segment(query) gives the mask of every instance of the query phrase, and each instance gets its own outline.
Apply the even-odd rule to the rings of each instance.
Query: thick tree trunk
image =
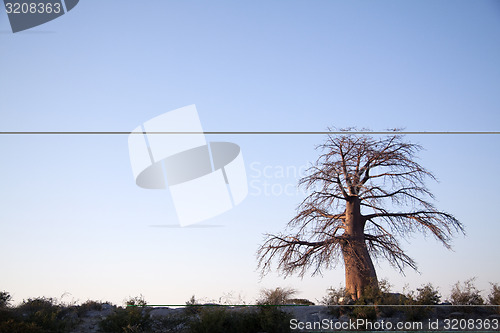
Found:
[[[346,290],[350,293],[352,298],[356,300],[362,296],[363,292],[367,287],[378,288],[378,283],[375,269],[367,248],[364,236],[364,231],[365,221],[362,216],[360,210],[360,202],[358,197],[351,197],[346,206],[346,229],[344,235],[344,241],[342,244],[342,250],[345,267]]]

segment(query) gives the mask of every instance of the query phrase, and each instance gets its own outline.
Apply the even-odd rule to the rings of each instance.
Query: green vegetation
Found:
[[[263,307],[248,309],[235,309],[224,307],[204,307],[201,311],[199,317],[195,317],[189,324],[189,333],[217,333],[221,332],[236,333],[275,332],[273,333],[290,332],[289,324],[291,316],[275,307]]]
[[[322,301],[321,299],[321,304],[329,306],[332,305],[342,305],[346,304],[347,300],[350,299],[350,295],[345,287],[339,287],[338,289],[331,287],[327,290],[327,295],[323,297]]]
[[[419,321],[429,316],[432,310],[432,306],[438,305],[440,302],[441,296],[436,288],[431,284],[429,283],[417,289],[417,294],[413,291],[409,292],[406,296],[404,303],[407,306],[402,310],[405,314],[405,319],[409,321]],[[429,305],[429,307],[423,307],[423,305]]]
[[[25,300],[16,308],[8,308],[4,307],[2,311],[0,327],[0,332],[67,332],[75,326],[77,322],[77,317],[76,310],[71,307],[64,307],[57,304],[54,298],[39,297],[31,299]]]
[[[87,300],[87,301],[78,306],[77,311],[79,317],[85,316],[91,311],[100,311],[103,309],[103,305],[104,303],[99,301]]]
[[[335,288],[331,287],[327,290],[327,295],[323,297],[320,303],[324,305],[328,306],[330,314],[336,317],[339,317],[348,313],[347,309],[344,305],[350,303],[351,299],[350,295],[345,287],[340,286],[339,288]]]
[[[416,304],[423,305],[436,305],[440,303],[441,295],[440,295],[438,290],[430,283],[425,285],[424,284],[421,288],[417,288],[418,295],[417,293],[416,298]]]
[[[384,279],[378,282],[378,286],[374,287],[373,284],[369,284],[359,298],[355,301],[354,305],[374,305],[372,306],[355,306],[349,314],[351,318],[362,319],[366,319],[372,321],[376,320],[378,316],[381,316],[381,309],[376,305],[391,305],[398,304],[390,292],[391,286],[388,281]],[[393,309],[388,307],[384,307],[384,316],[391,316],[393,313]]]
[[[138,297],[129,298],[126,302],[126,308],[117,307],[115,311],[102,320],[99,325],[103,332],[116,333],[124,332],[129,333],[150,332],[152,323],[150,319],[149,312],[151,308],[146,307],[147,303],[142,295]]]
[[[292,298],[298,290],[278,287],[273,289],[263,289],[255,306],[232,306],[219,302],[203,304],[193,296],[187,301],[184,309],[156,309],[149,307],[143,296],[131,297],[120,307],[106,302],[89,300],[79,305],[59,303],[55,298],[42,297],[25,299],[17,306],[12,305],[13,301],[11,295],[5,291],[0,292],[0,333],[61,333],[84,332],[89,327],[98,327],[102,333],[141,333],[145,332],[158,333],[195,333],[228,332],[249,333],[264,332],[273,333],[290,332],[291,309],[298,309],[287,305],[300,305],[307,306],[315,304],[307,299]],[[382,318],[394,318],[391,320],[421,321],[431,318],[445,318],[452,313],[462,312],[462,315],[487,317],[500,310],[500,285],[493,282],[487,300],[490,306],[484,306],[485,301],[474,284],[474,279],[470,279],[462,283],[458,282],[453,287],[450,294],[451,303],[441,303],[442,297],[438,289],[431,284],[425,284],[415,290],[403,294],[391,292],[391,285],[385,280],[379,281],[377,288],[368,287],[355,302],[344,287],[330,288],[320,303],[329,307],[331,315],[342,320],[355,319],[365,319],[372,321]],[[463,305],[475,305],[479,307],[463,307]]]

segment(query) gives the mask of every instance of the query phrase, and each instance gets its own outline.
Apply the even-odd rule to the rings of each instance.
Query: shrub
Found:
[[[147,306],[147,302],[142,294],[140,296],[132,297],[131,297],[125,302],[127,306],[132,307],[143,307]]]
[[[330,287],[327,291],[327,296],[324,296],[322,300],[321,299],[321,303],[328,306],[331,305],[338,305],[345,304],[352,298],[345,287],[340,287],[337,289]]]
[[[145,332],[149,329],[151,322],[150,324],[149,316],[145,314],[141,308],[129,307],[125,308],[117,308],[114,313],[110,314],[99,323],[100,328],[105,332]]]
[[[34,323],[30,323],[20,322],[13,319],[8,320],[0,322],[0,333],[46,333],[47,331],[46,330],[41,328],[35,324]]]
[[[357,305],[350,314],[351,318],[361,319],[365,319],[371,321],[373,321],[377,319],[377,310],[375,306],[373,306],[365,304],[355,304]]]
[[[198,301],[197,299],[196,301],[195,295],[192,295],[190,299],[185,303],[186,305],[186,307],[184,309],[185,314],[188,315],[192,315],[199,314],[201,310],[201,306]]]
[[[150,309],[146,308],[147,303],[142,295],[140,296],[131,298],[126,301],[126,308],[116,308],[114,312],[102,320],[99,324],[102,331],[107,332],[125,332],[129,333],[144,332],[149,332],[153,321],[150,320],[149,313]]]
[[[24,300],[22,304],[15,310],[24,320],[27,325],[32,324],[33,327],[37,326],[47,331],[56,332],[64,332],[75,326],[76,322],[76,317],[75,309],[71,308],[64,308],[57,304],[54,298],[39,297],[39,298]]]
[[[417,288],[418,293],[416,297],[416,303],[419,305],[436,305],[440,303],[441,296],[439,293],[438,289],[436,289],[431,283],[427,283],[429,284],[424,285],[420,288]]]
[[[426,318],[428,318],[432,310],[432,306],[426,307],[421,306],[424,305],[435,305],[439,304],[441,297],[438,291],[433,285],[429,283],[417,289],[417,295],[412,291],[406,295],[406,298],[404,302],[403,312],[405,315],[406,320],[413,321],[420,321]]]
[[[87,314],[88,312],[93,311],[101,311],[102,309],[103,302],[90,300],[87,300],[87,301],[83,303],[77,307],[77,311],[79,316],[83,316]]]
[[[6,325],[10,326],[9,327],[13,325],[14,324],[6,324],[6,322],[13,320],[14,316],[11,309],[9,308],[11,300],[11,295],[7,292],[3,291],[1,292],[0,293],[0,332],[6,332],[15,331],[14,329],[8,330]]]
[[[281,333],[290,332],[290,320],[292,319],[290,314],[282,311],[276,307],[260,307],[258,314],[259,323],[262,328],[258,331],[254,332],[258,332]]]
[[[397,304],[396,299],[390,292],[392,286],[390,284],[387,279],[381,279],[376,287],[372,286],[367,287],[362,294],[362,297],[355,301],[356,306],[351,314],[351,317],[361,319],[376,320],[380,308],[376,305],[392,305]],[[384,307],[384,316],[392,316],[394,309],[390,307]],[[373,305],[375,306],[368,306]]]
[[[338,290],[332,287],[327,290],[327,295],[323,297],[320,303],[329,307],[329,312],[334,316],[337,317],[347,313],[347,308],[339,305],[344,305],[353,302],[350,295],[345,287],[339,286]]]
[[[297,290],[290,288],[282,288],[278,287],[274,289],[261,289],[261,299],[257,300],[257,304],[262,305],[283,305],[290,304],[291,297],[297,293]]]
[[[219,307],[206,307],[201,310],[199,316],[190,323],[190,332],[194,333],[229,332],[239,332],[243,333],[250,332],[258,332],[258,326],[257,328],[258,321],[252,317],[253,313],[235,313],[234,311],[230,311],[225,307],[221,306]]]
[[[5,291],[1,291],[0,294],[0,308],[4,308],[9,306],[12,299],[11,295],[7,292]]]
[[[463,285],[460,285],[460,282],[458,282],[453,286],[451,294],[451,303],[454,305],[481,305],[485,303],[481,295],[479,290],[475,287],[474,283],[475,277],[465,281]]]
[[[491,283],[492,287],[491,292],[489,295],[488,299],[490,304],[493,305],[499,305],[497,308],[497,312],[500,314],[500,285],[496,283]]]
[[[489,303],[492,305],[500,305],[500,285],[496,283],[491,283],[492,287],[491,292],[489,295]]]
[[[241,309],[229,308],[221,306],[215,306],[213,307],[205,307],[200,311],[200,315],[194,318],[190,323],[189,332],[194,333],[251,333],[260,332],[279,333],[290,332],[289,323],[290,319],[290,315],[282,311],[275,307],[268,307],[264,306],[257,309]]]
[[[189,319],[185,316],[181,314],[172,314],[170,315],[164,316],[152,319],[151,332],[160,333],[186,333],[186,327],[188,327]]]
[[[374,305],[383,304],[395,305],[393,296],[390,292],[392,287],[387,279],[381,279],[375,287],[371,285],[364,290],[361,297],[356,302],[356,304],[376,304]]]

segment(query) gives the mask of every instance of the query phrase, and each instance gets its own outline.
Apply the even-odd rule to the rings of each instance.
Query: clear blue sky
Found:
[[[323,131],[327,126],[369,128],[373,130],[402,127],[409,131],[500,131],[500,4],[496,1],[215,1],[107,1],[85,0],[63,17],[25,32],[12,34],[5,11],[0,9],[0,131],[130,131],[147,120],[175,108],[196,103],[204,131]],[[254,255],[266,232],[279,232],[294,213],[301,195],[266,195],[265,189],[296,185],[296,174],[279,177],[280,168],[299,168],[316,159],[315,145],[322,142],[323,136],[213,136],[208,139],[230,141],[241,145],[251,187],[249,197],[238,207],[203,224],[222,226],[210,228],[162,228],[150,226],[178,223],[168,191],[143,190],[134,184],[128,153],[127,136],[4,136],[0,136],[0,268],[0,290],[10,291],[16,301],[35,296],[58,297],[68,291],[75,300],[100,299],[121,304],[124,298],[142,293],[150,303],[184,303],[191,295],[214,300],[230,292],[253,302],[262,287],[291,286],[301,291],[300,298],[321,299],[327,287],[343,283],[343,267],[325,273],[323,277],[283,279],[273,273],[260,280]],[[500,135],[408,136],[425,146],[420,162],[435,173],[441,183],[429,184],[438,199],[437,206],[456,215],[466,227],[467,237],[456,238],[452,253],[433,240],[416,235],[402,244],[419,264],[420,274],[409,271],[403,277],[382,261],[377,271],[400,291],[406,283],[414,288],[431,281],[447,296],[452,284],[476,275],[479,288],[488,291],[490,282],[500,282],[498,262],[500,221],[496,210],[500,180],[497,176]],[[263,176],[264,169],[277,171]]]

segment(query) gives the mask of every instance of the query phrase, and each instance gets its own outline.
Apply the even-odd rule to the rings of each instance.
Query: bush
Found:
[[[287,313],[282,311],[276,307],[260,307],[258,314],[258,318],[261,329],[255,332],[281,333],[290,332],[290,325],[291,315]]]
[[[160,333],[186,333],[186,327],[188,327],[189,319],[185,316],[181,314],[173,314],[166,316],[152,319],[151,332]]]
[[[371,286],[364,290],[361,297],[355,301],[353,310],[350,314],[351,318],[361,319],[365,319],[370,321],[374,321],[377,317],[377,313],[376,309],[373,305],[381,303],[382,295],[380,288],[375,288]]]
[[[463,285],[461,286],[459,281],[453,286],[451,294],[451,303],[454,305],[483,305],[484,301],[481,295],[479,290],[475,287],[474,283],[475,277],[465,281]]]
[[[184,309],[185,314],[189,316],[190,315],[192,315],[199,314],[201,310],[201,306],[197,300],[196,301],[195,295],[192,295],[190,299],[185,303],[186,305],[186,307]]]
[[[490,304],[493,305],[499,305],[497,308],[497,312],[500,314],[500,285],[496,283],[491,283],[492,287],[491,292],[489,295],[488,299]]]
[[[190,323],[190,327],[189,332],[194,333],[253,333],[258,332],[281,333],[290,332],[289,323],[291,316],[275,307],[260,307],[257,309],[238,309],[219,306],[213,306],[211,307],[205,307],[200,311],[200,315],[194,318]]]
[[[496,283],[491,283],[492,287],[491,292],[489,295],[489,303],[492,305],[500,305],[500,285]]]
[[[362,297],[356,300],[354,308],[350,316],[359,319],[376,320],[377,315],[381,315],[381,308],[376,305],[392,305],[399,304],[400,300],[395,294],[390,293],[391,286],[387,279],[381,279],[376,287],[372,286],[367,287],[362,294]],[[394,312],[394,307],[383,307],[383,316],[392,316]]]
[[[370,285],[364,290],[361,297],[356,302],[356,304],[376,304],[374,305],[385,304],[394,305],[396,301],[393,296],[390,292],[392,287],[386,278],[379,281],[377,286]]]
[[[441,297],[438,290],[431,283],[427,283],[429,284],[424,285],[420,288],[417,288],[418,293],[416,297],[416,303],[419,305],[436,305],[440,303]]]
[[[103,302],[97,301],[87,300],[87,301],[83,303],[79,306],[77,308],[78,316],[83,316],[87,314],[88,312],[93,311],[101,311],[102,309]]]
[[[147,303],[142,295],[141,296],[132,298],[126,301],[126,308],[116,308],[114,312],[108,316],[99,323],[101,330],[105,332],[115,333],[149,332],[153,322],[150,320],[149,313],[150,309],[146,308]]]
[[[143,307],[147,306],[147,302],[142,294],[141,296],[132,297],[127,300],[125,302],[128,307]]]
[[[243,333],[248,332],[257,332],[258,328],[257,326],[258,322],[252,317],[252,313],[236,313],[233,311],[228,311],[227,307],[220,306],[216,307],[206,307],[201,310],[199,317],[191,321],[190,326],[190,332],[194,333],[229,332],[239,332]]]
[[[420,321],[426,318],[428,318],[433,308],[431,306],[427,307],[423,307],[422,305],[435,305],[439,304],[441,297],[438,291],[431,283],[424,285],[420,288],[417,288],[417,295],[412,291],[406,295],[406,298],[404,302],[405,307],[403,308],[403,312],[405,315],[405,319],[409,321]]]
[[[261,289],[261,299],[257,300],[257,304],[262,305],[283,305],[290,304],[291,297],[297,293],[297,290],[290,288],[282,288],[278,287],[274,289]]]
[[[35,324],[33,323],[26,323],[17,321],[13,319],[8,320],[0,322],[0,333],[46,333],[47,331],[46,330],[41,328]]]
[[[0,294],[0,332],[10,332],[10,331],[14,332],[17,330],[12,326],[14,325],[13,321],[15,317],[14,316],[12,310],[9,308],[11,300],[11,296],[8,292],[2,291]]]
[[[65,308],[57,304],[54,298],[39,297],[39,298],[24,300],[22,304],[15,311],[24,319],[24,323],[29,326],[31,324],[32,327],[38,327],[44,330],[54,332],[65,332],[76,325],[76,316],[75,309],[71,308]]]
[[[14,312],[13,309],[5,307],[1,308],[0,309],[0,323],[3,323],[11,320],[15,320],[17,317]],[[2,332],[1,329],[0,332]]]
[[[376,307],[372,305],[362,304],[356,304],[356,305],[353,310],[350,314],[351,317],[357,319],[364,319],[370,321],[375,321],[377,318],[377,311]]]
[[[99,323],[101,330],[105,332],[147,332],[151,324],[148,315],[143,312],[143,309],[139,308],[131,307],[124,308],[117,308],[114,313],[109,315]]]
[[[346,287],[339,286],[338,290],[332,287],[327,290],[327,296],[324,296],[320,302],[322,304],[328,306],[330,312],[333,316],[338,317],[342,315],[347,313],[347,308],[339,305],[344,305],[353,302],[351,296],[347,291]]]
[[[0,294],[0,308],[4,308],[10,306],[10,303],[12,299],[10,294],[9,293],[5,291],[1,291]]]
[[[332,305],[342,305],[348,303],[351,298],[350,294],[348,293],[346,288],[344,287],[340,287],[337,289],[330,287],[327,291],[327,296],[324,296],[322,300],[321,299],[321,304],[329,306]]]

